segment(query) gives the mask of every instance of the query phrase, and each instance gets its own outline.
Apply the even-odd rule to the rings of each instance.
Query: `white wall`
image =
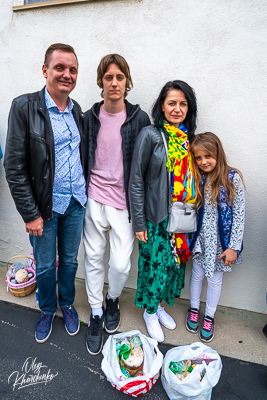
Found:
[[[101,57],[109,53],[117,52],[125,57],[130,65],[134,86],[128,97],[131,102],[138,103],[150,114],[152,103],[167,80],[182,79],[189,83],[196,91],[199,107],[198,132],[213,131],[221,138],[228,157],[229,164],[238,168],[243,172],[247,190],[247,208],[243,258],[243,265],[234,267],[234,272],[225,274],[220,304],[243,309],[266,312],[265,293],[267,288],[266,247],[266,176],[267,164],[266,160],[267,142],[266,138],[267,114],[266,109],[267,39],[266,24],[267,0],[221,0],[189,1],[169,0],[124,0],[98,1],[66,6],[50,7],[12,13],[12,0],[5,0],[1,5],[0,28],[0,58],[1,72],[0,111],[0,141],[4,149],[8,112],[13,98],[24,93],[38,90],[45,84],[41,71],[45,50],[51,43],[60,42],[71,44],[77,52],[80,65],[78,83],[72,94],[85,111],[95,102],[100,100],[100,91],[96,84],[96,69]],[[24,231],[24,225],[14,206],[1,167],[0,172],[1,199],[0,204],[0,236],[1,248],[0,259],[5,261],[15,254],[31,253],[27,235]],[[136,246],[133,256],[133,266],[127,286],[136,287],[138,250]],[[186,282],[182,297],[189,298],[188,283],[191,267],[189,263],[187,270]],[[84,277],[83,256],[81,251],[78,277]]]

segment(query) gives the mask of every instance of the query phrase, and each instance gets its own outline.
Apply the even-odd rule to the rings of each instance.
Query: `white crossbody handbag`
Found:
[[[169,195],[168,224],[166,230],[170,233],[191,233],[197,231],[197,222],[196,211],[193,207],[193,204],[180,202],[172,202],[170,191],[170,185],[171,175],[168,170],[168,191]],[[168,148],[167,144],[166,139],[163,132],[161,132],[165,148],[167,155],[168,159]]]

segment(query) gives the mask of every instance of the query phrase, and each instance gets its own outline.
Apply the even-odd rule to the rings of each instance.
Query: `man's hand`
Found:
[[[237,251],[232,249],[228,248],[217,258],[220,259],[224,257],[225,257],[225,261],[223,265],[226,266],[230,266],[230,265],[235,263],[237,259]]]
[[[25,224],[26,230],[30,235],[38,236],[42,236],[43,230],[43,221],[42,217],[40,217],[35,220],[29,222]]]
[[[147,238],[148,240],[147,230],[139,232],[135,232],[136,236],[138,240],[143,242],[146,243],[147,243]]]

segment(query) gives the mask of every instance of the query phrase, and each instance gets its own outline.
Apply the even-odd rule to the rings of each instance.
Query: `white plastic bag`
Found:
[[[143,394],[149,391],[156,382],[159,376],[159,372],[163,361],[163,354],[159,351],[156,340],[146,336],[137,330],[136,330],[126,332],[109,336],[103,348],[102,353],[104,357],[102,361],[101,367],[108,380],[112,385],[113,387],[122,392],[135,397],[139,397]],[[116,343],[126,338],[133,336],[134,335],[138,335],[142,341],[144,354],[144,364],[143,369],[144,375],[142,376],[134,377],[122,380],[122,374],[117,357],[116,348]]]
[[[222,366],[221,359],[219,355],[216,351],[200,342],[195,342],[190,345],[177,347],[172,349],[167,352],[163,362],[161,380],[165,390],[171,400],[210,400],[212,388],[218,383],[221,374]],[[189,373],[181,382],[169,368],[170,362],[176,362],[184,360],[189,360],[200,359],[198,358],[216,359],[207,365],[204,361],[196,366],[191,373]],[[205,373],[201,382],[200,380],[200,371],[205,367]]]

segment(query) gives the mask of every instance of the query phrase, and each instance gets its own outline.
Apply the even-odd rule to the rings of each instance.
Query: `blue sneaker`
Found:
[[[49,314],[43,311],[41,311],[41,316],[40,320],[37,324],[35,334],[35,338],[38,343],[44,343],[49,337],[52,331],[52,324],[54,317],[55,313],[53,314]]]
[[[72,306],[62,307],[61,309],[62,311],[65,324],[65,328],[67,332],[70,336],[72,336],[76,335],[79,331],[80,327],[80,323],[78,315],[74,307],[71,305]]]
[[[197,333],[197,332],[199,328],[199,310],[198,310],[194,308],[190,308],[188,311],[186,319],[186,323],[185,323],[187,330],[191,332],[192,333]]]
[[[206,315],[203,320],[203,322],[201,330],[199,334],[199,338],[203,341],[205,342],[209,342],[213,340],[214,336],[214,319]]]

